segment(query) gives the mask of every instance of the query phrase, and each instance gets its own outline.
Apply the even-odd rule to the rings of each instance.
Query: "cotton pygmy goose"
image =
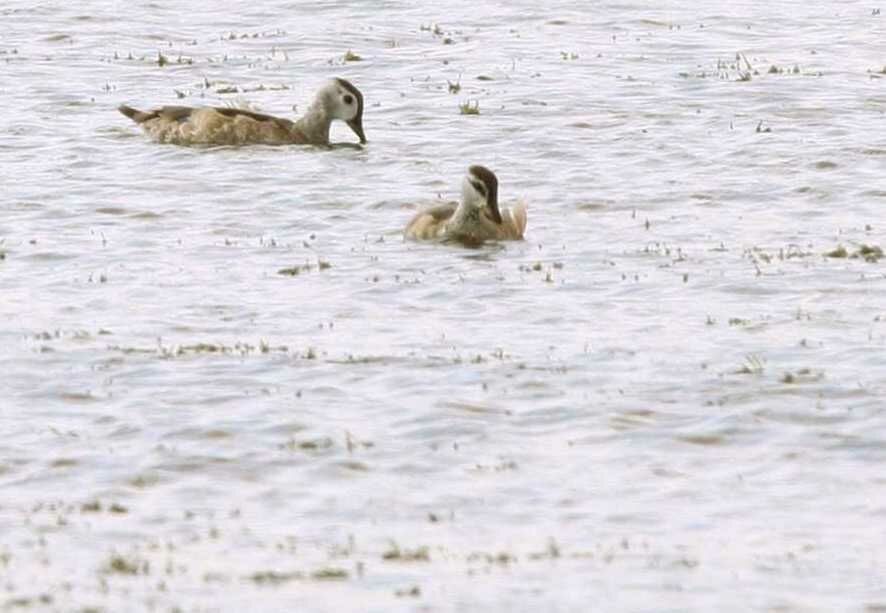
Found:
[[[229,145],[262,144],[274,145],[295,144],[328,145],[331,122],[341,119],[352,129],[362,143],[366,143],[362,122],[364,104],[362,93],[346,79],[336,78],[326,83],[317,93],[313,102],[302,117],[295,121],[235,108],[166,106],[150,111],[140,111],[125,105],[119,106],[119,111],[140,125],[145,132],[156,141],[181,145]]]
[[[449,203],[435,206],[419,213],[409,222],[405,230],[405,237],[413,239],[434,239],[451,240],[467,244],[478,244],[488,240],[522,240],[527,221],[527,208],[524,202],[519,202],[512,208],[498,209],[498,181],[494,173],[484,166],[471,165],[462,182],[462,199],[460,203]]]

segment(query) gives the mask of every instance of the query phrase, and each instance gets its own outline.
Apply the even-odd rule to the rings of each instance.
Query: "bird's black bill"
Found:
[[[347,122],[347,124],[358,137],[361,144],[365,144],[367,141],[363,130],[362,121],[362,116],[355,119]]]
[[[503,219],[502,218],[496,200],[489,203],[488,207],[491,218],[499,225],[503,223]]]

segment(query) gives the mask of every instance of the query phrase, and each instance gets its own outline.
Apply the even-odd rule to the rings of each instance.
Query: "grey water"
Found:
[[[0,10],[0,610],[115,611],[886,611],[886,260],[886,16],[876,2],[398,2],[13,2]],[[350,79],[365,95],[366,147],[185,147],[152,144],[115,106],[231,105],[294,118],[333,75]],[[475,162],[498,173],[501,202],[529,202],[527,239],[473,249],[403,241],[402,228],[422,205],[458,198],[461,176]],[[354,142],[346,125],[334,126],[333,141]]]

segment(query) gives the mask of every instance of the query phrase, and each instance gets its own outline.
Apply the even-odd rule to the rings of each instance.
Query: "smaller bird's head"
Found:
[[[498,188],[498,182],[494,173],[486,167],[479,165],[471,165],[462,182],[462,192],[463,202],[467,206],[481,210],[485,209],[493,221],[498,224],[502,224],[502,218],[498,206],[497,192]]]

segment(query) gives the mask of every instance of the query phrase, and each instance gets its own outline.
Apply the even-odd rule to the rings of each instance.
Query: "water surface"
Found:
[[[206,3],[7,3],[0,11],[0,83],[5,111],[0,117],[0,373],[0,609],[95,610],[624,611],[877,611],[885,609],[886,327],[883,208],[886,204],[886,22],[870,3],[632,3],[416,3],[267,1],[230,9]],[[366,94],[366,148],[182,148],[153,144],[114,109],[119,104],[238,105],[287,116],[303,111],[317,88],[331,75],[349,78]],[[531,205],[527,241],[471,249],[403,242],[400,231],[418,206],[457,196],[461,175],[474,162],[496,170],[504,203],[523,196]],[[479,103],[480,115],[460,115],[464,102]],[[353,141],[347,126],[337,125],[334,140]]]

